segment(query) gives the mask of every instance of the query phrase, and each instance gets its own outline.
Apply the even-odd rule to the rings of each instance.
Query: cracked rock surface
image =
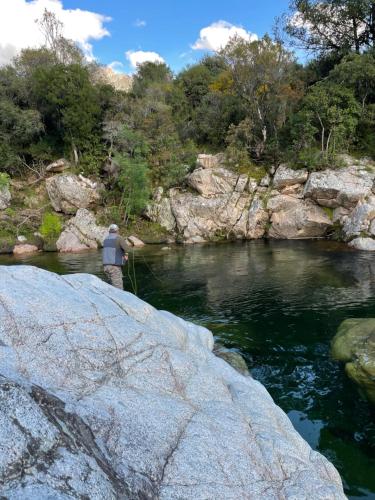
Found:
[[[277,407],[264,387],[254,379],[242,375],[212,353],[213,337],[209,331],[165,312],[159,311],[132,295],[114,288],[91,275],[60,276],[29,266],[0,266],[0,497],[12,499],[120,499],[124,498],[197,499],[345,499],[339,474],[328,460],[310,448],[294,429],[286,415]]]

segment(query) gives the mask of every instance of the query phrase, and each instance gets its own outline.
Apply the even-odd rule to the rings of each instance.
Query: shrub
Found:
[[[10,178],[8,174],[4,172],[0,172],[0,190],[3,189],[8,188],[10,183]]]
[[[60,218],[56,214],[48,212],[43,215],[42,223],[39,229],[40,233],[45,239],[50,241],[58,238],[62,230],[62,226]]]

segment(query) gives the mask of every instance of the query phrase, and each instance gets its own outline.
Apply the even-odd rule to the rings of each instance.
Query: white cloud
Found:
[[[63,24],[63,35],[79,44],[88,58],[93,58],[91,41],[100,39],[110,35],[104,24],[111,19],[98,13],[77,9],[64,9],[62,0],[0,0],[0,65],[8,63],[21,49],[29,47],[37,48],[44,44],[44,37],[35,21],[41,18],[45,9],[54,13]]]
[[[147,24],[148,23],[144,20],[137,19],[134,23],[134,26],[140,28],[142,28],[146,26]]]
[[[236,36],[248,41],[258,40],[257,35],[247,31],[243,28],[221,20],[213,23],[209,26],[205,27],[200,30],[200,36],[199,38],[192,47],[195,50],[204,50],[217,51],[226,46],[230,39]]]
[[[142,64],[146,62],[157,62],[164,63],[165,61],[158,53],[151,51],[141,51],[143,50],[133,51],[129,50],[125,54],[131,65],[133,69],[136,69],[138,65]]]
[[[109,64],[108,65],[109,68],[116,73],[123,73],[124,64],[122,62],[118,61],[114,61]]]

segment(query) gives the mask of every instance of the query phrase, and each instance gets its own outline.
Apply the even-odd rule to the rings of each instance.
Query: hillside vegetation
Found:
[[[100,68],[86,61],[78,48],[61,36],[61,23],[47,10],[40,24],[46,35],[45,48],[24,50],[9,66],[0,68],[0,180],[3,185],[13,179],[31,177],[36,184],[28,187],[37,193],[38,178],[43,178],[45,165],[61,157],[67,158],[77,173],[101,178],[106,188],[104,202],[110,219],[125,223],[141,214],[154,186],[172,187],[180,184],[194,166],[197,152],[225,152],[227,166],[237,172],[260,171],[285,161],[295,168],[306,167],[311,170],[340,166],[339,153],[349,152],[363,156],[375,156],[374,126],[375,122],[375,1],[328,0],[324,1],[295,0],[279,26],[283,25],[283,37],[268,37],[250,42],[235,37],[220,53],[203,57],[199,63],[188,67],[175,76],[166,64],[146,63],[138,67],[130,92],[117,90],[99,78]],[[299,64],[295,55],[281,40],[286,33],[297,46],[315,52],[306,65]]]

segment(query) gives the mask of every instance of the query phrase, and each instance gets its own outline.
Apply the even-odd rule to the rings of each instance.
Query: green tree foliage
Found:
[[[246,120],[240,124],[241,129],[248,126],[247,137],[248,144],[247,148],[253,157],[259,160],[264,155],[269,144],[277,142],[279,130],[284,126],[288,116],[301,95],[300,88],[300,83],[295,77],[295,64],[293,55],[284,49],[282,45],[274,42],[267,35],[262,40],[250,42],[235,38],[231,40],[222,52],[231,73],[234,91],[246,104]]]
[[[149,169],[147,164],[140,159],[129,158],[128,156],[117,154],[115,160],[120,168],[120,174],[117,182],[121,192],[120,209],[122,213],[122,219],[126,222],[133,217],[141,214],[148,202],[150,195],[150,190]]]
[[[291,0],[291,13],[287,18],[286,29],[287,33],[297,40],[305,49],[323,52],[335,51],[347,53],[353,50],[359,53],[363,47],[373,47],[375,40],[375,2],[371,0]]]
[[[59,216],[51,212],[46,212],[43,216],[41,225],[39,229],[40,234],[42,235],[45,240],[50,241],[55,241],[59,236],[62,230],[62,224]]]

